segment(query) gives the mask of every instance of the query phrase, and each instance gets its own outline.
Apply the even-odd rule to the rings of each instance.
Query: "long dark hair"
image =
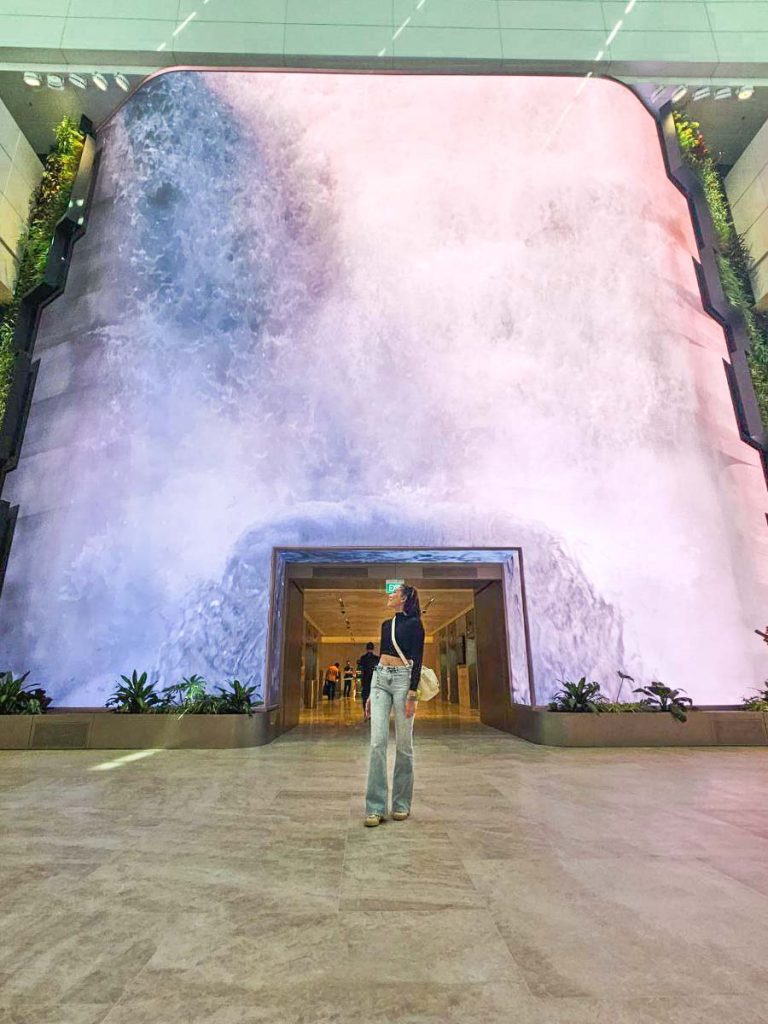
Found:
[[[400,585],[404,596],[403,614],[410,616],[421,616],[421,610],[418,592],[415,587],[404,584]]]

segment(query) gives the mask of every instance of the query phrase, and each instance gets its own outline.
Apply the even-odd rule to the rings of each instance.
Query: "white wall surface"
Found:
[[[3,103],[0,100],[0,303],[8,299],[15,280],[17,247],[19,237],[27,219],[30,197],[42,174],[42,164]]]
[[[735,227],[745,238],[756,264],[753,282],[756,302],[760,309],[768,309],[768,122],[766,122],[726,177],[726,189],[733,213]]]

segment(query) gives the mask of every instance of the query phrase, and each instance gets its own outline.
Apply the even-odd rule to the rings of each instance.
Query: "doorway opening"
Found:
[[[316,709],[327,697],[324,686],[327,667],[338,662],[342,674],[336,686],[337,699],[344,701],[346,666],[353,677],[346,679],[351,702],[358,686],[357,661],[371,642],[378,654],[382,621],[387,620],[386,588],[404,580],[419,589],[425,633],[424,665],[434,669],[440,682],[439,705],[447,712],[478,716],[480,722],[509,732],[511,705],[535,702],[529,652],[522,555],[519,549],[432,549],[325,549],[275,549],[273,561],[273,582],[268,681],[271,705],[279,710],[280,732],[297,725],[302,712]]]

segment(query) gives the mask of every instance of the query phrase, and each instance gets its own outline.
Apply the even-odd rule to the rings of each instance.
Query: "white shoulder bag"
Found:
[[[428,701],[435,697],[440,691],[440,684],[434,671],[427,667],[422,666],[420,676],[419,685],[417,689],[417,700]],[[393,645],[405,667],[411,668],[411,664],[405,657],[396,640],[395,633],[395,626],[396,620],[394,616],[391,621],[391,637]]]

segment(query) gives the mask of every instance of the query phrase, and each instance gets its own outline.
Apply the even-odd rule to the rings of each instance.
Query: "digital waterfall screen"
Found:
[[[609,82],[560,79],[172,72],[148,81],[101,133],[103,152],[88,231],[76,248],[65,294],[43,313],[36,351],[41,363],[20,464],[7,480],[5,496],[20,508],[0,609],[0,661],[68,705],[101,705],[121,673],[146,669],[165,686],[196,672],[216,684],[235,678],[264,687],[272,553],[278,547],[520,548],[523,552],[535,696],[543,703],[563,678],[594,677],[613,695],[620,671],[686,689],[698,703],[734,702],[764,677],[763,645],[751,630],[765,621],[764,486],[757,454],[739,440],[723,364],[727,351],[722,331],[702,310],[693,262],[696,252],[686,202],[666,177],[654,122],[628,90]]]

